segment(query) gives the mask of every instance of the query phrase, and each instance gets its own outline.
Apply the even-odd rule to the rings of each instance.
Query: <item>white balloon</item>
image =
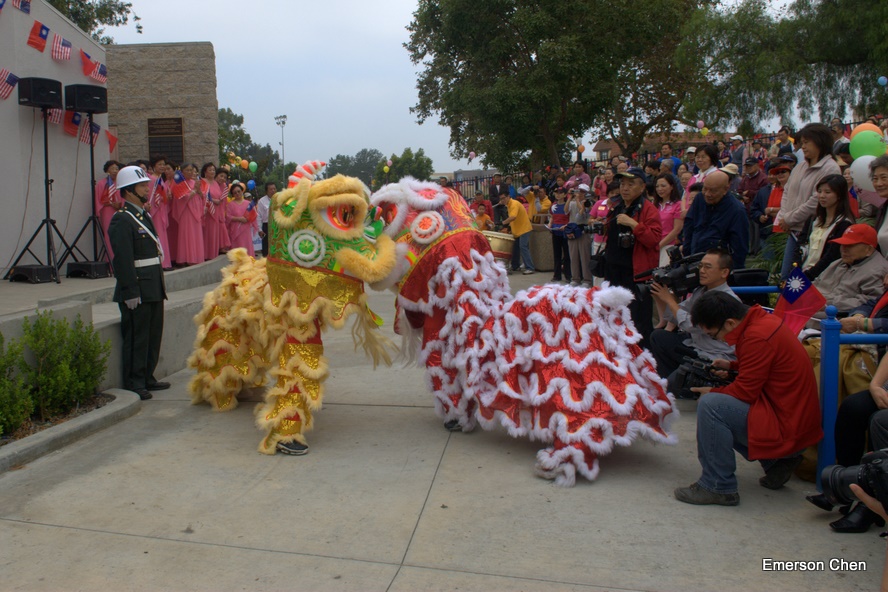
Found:
[[[854,160],[850,167],[851,175],[855,185],[867,191],[875,191],[870,175],[869,165],[877,157],[870,155],[864,155]]]

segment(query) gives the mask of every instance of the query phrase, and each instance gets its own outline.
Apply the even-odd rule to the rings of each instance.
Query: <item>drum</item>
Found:
[[[512,258],[512,251],[515,238],[511,234],[489,231],[483,231],[482,234],[487,238],[494,256],[497,259],[504,260],[510,262]]]

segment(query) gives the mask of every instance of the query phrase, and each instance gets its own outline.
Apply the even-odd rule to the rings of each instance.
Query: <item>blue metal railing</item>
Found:
[[[838,406],[839,368],[839,348],[841,344],[888,344],[888,335],[852,334],[841,334],[841,324],[836,318],[837,310],[835,306],[829,305],[825,311],[828,318],[821,320],[821,354],[820,395],[822,408],[824,437],[819,446],[818,452],[817,485],[818,490],[822,491],[820,476],[823,468],[835,462],[836,455],[835,446],[835,424]]]

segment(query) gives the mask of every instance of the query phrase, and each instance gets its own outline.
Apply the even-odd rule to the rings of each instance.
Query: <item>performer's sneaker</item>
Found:
[[[449,431],[453,432],[462,431],[462,428],[459,423],[459,419],[452,419],[444,423],[444,427]]]
[[[739,504],[739,493],[721,493],[711,492],[694,483],[688,487],[674,489],[674,495],[677,500],[685,503],[697,505],[712,505],[735,506]]]
[[[297,441],[292,441],[290,442],[278,442],[276,446],[276,450],[284,454],[296,456],[306,455],[309,451],[309,447],[308,446]]]

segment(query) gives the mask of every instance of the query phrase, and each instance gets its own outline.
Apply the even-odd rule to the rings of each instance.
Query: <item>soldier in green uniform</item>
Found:
[[[121,313],[121,328],[123,344],[123,387],[138,394],[142,400],[151,399],[151,390],[162,390],[170,387],[170,383],[157,381],[154,376],[159,357],[163,327],[165,288],[161,264],[162,251],[151,217],[143,208],[148,198],[150,179],[139,166],[127,166],[118,173],[117,183],[121,196],[125,201],[123,208],[112,217],[108,232],[114,256],[113,267],[117,282],[113,298],[119,305]]]

